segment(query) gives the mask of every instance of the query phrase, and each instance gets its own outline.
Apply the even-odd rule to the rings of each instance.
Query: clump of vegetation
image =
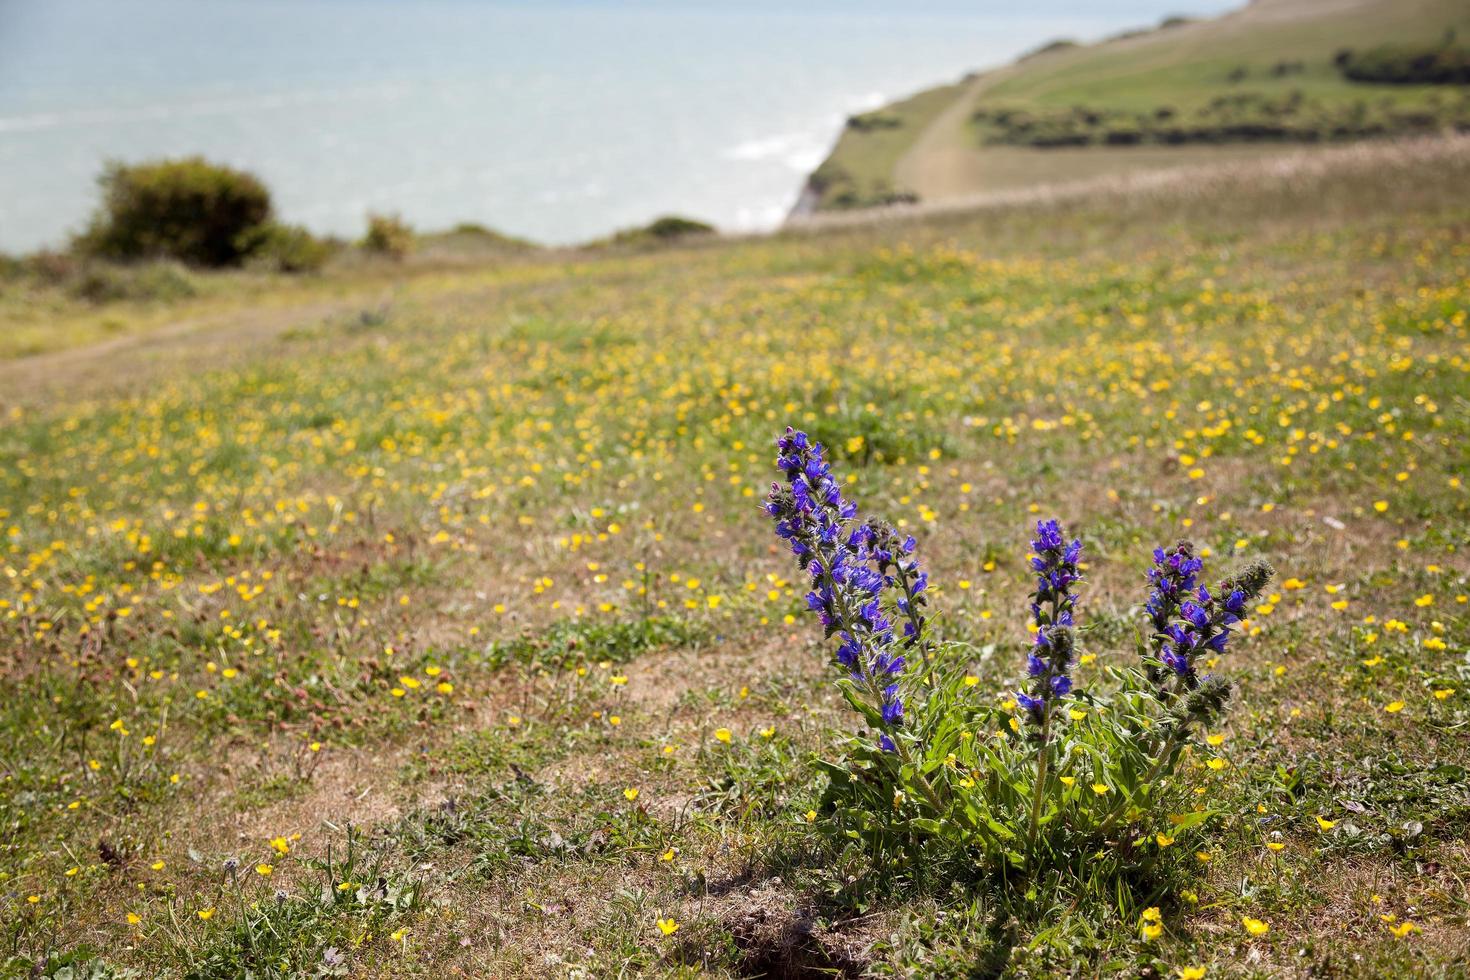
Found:
[[[1344,77],[1351,81],[1363,83],[1465,85],[1470,84],[1470,47],[1442,44],[1434,46],[1385,45],[1362,51],[1344,50],[1339,52],[1334,61]]]
[[[442,238],[457,238],[465,242],[474,242],[488,247],[515,252],[534,251],[540,247],[536,242],[520,237],[509,235],[475,222],[463,222],[456,225]]]
[[[419,884],[388,864],[384,847],[365,845],[357,829],[347,827],[345,845],[335,856],[331,846],[320,860],[293,860],[288,839],[273,839],[270,861],[252,866],[233,857],[225,862],[221,883],[215,897],[224,928],[193,962],[187,976],[193,978],[260,975],[264,976],[348,976],[354,939],[370,931],[383,931],[395,921],[412,917],[423,904]],[[296,889],[277,888],[269,896],[259,896],[260,884],[288,864],[296,864],[302,885]],[[208,907],[213,919],[216,905]]]
[[[1244,91],[1216,97],[1187,113],[1168,105],[1141,112],[1082,106],[1051,110],[983,106],[971,115],[986,143],[1043,148],[1098,145],[1230,143],[1241,142],[1317,142],[1426,133],[1448,129],[1470,129],[1470,98],[1453,102],[1433,99],[1420,106],[1373,105],[1361,100],[1333,104],[1308,98],[1298,89],[1276,96]],[[1285,61],[1275,68],[1279,74],[1297,70]]]
[[[464,222],[442,231],[417,233],[415,243],[415,252],[432,261],[472,262],[528,255],[540,250],[542,246],[533,241],[503,233],[479,223]]]
[[[897,129],[903,125],[903,120],[898,115],[880,110],[876,110],[869,112],[850,116],[846,122],[847,128],[862,132],[869,132],[882,129]]]
[[[718,230],[713,226],[699,220],[675,215],[658,217],[648,225],[617,232],[610,241],[618,245],[663,244],[677,242],[712,235]]]
[[[93,262],[81,263],[65,281],[67,292],[76,297],[95,304],[125,300],[140,301],[169,301],[191,297],[198,293],[194,277],[177,262],[162,261],[131,265],[121,265]]]
[[[90,303],[99,304],[118,301],[173,301],[195,296],[198,292],[197,276],[188,268],[176,260],[155,260],[127,263],[101,261],[77,254],[73,251],[41,250],[23,258],[7,261],[0,275],[20,288],[37,287]]]
[[[214,267],[237,265],[249,254],[251,236],[272,217],[271,194],[260,180],[249,173],[208,162],[199,156],[131,165],[110,162],[99,180],[104,200],[87,231],[76,241],[80,252],[96,257],[124,261],[167,257],[195,265]]]
[[[837,841],[860,840],[874,856],[903,863],[949,856],[968,866],[1021,868],[1034,875],[1059,866],[1081,867],[1109,846],[1123,849],[1140,836],[1162,848],[1212,815],[1195,796],[1191,769],[1181,765],[1206,729],[1221,717],[1231,694],[1230,682],[1206,672],[1226,651],[1233,631],[1274,574],[1269,564],[1256,560],[1212,589],[1201,583],[1204,563],[1188,542],[1154,550],[1136,667],[1108,668],[1105,687],[1086,692],[1074,687],[1073,672],[1084,642],[1074,617],[1083,576],[1081,540],[1066,541],[1058,521],[1038,521],[1030,565],[1037,578],[1030,608],[1032,637],[1023,688],[999,705],[978,693],[961,648],[941,642],[930,627],[928,575],[915,556],[916,541],[882,520],[862,519],[824,458],[824,446],[789,428],[778,444],[782,483],[773,487],[766,507],[808,586],[805,605],[819,616],[843,676],[837,686],[868,727],[852,740],[847,756],[824,766],[832,780],[822,805],[823,825]]]
[[[333,243],[314,236],[304,227],[271,221],[259,226],[244,235],[242,241],[251,264],[264,270],[288,273],[311,273],[319,271],[336,250]]]
[[[716,230],[713,226],[704,222],[679,216],[662,216],[641,230],[650,237],[661,240],[677,239],[693,235],[713,234]]]
[[[1079,42],[1069,38],[1059,38],[1044,44],[1019,56],[1016,61],[1024,61],[1044,55],[1072,49],[1079,47]]]
[[[367,218],[368,228],[360,246],[367,252],[400,261],[407,257],[415,248],[416,238],[414,230],[397,215],[370,213]]]
[[[894,187],[891,182],[885,179],[871,181],[866,185],[861,183],[841,165],[827,161],[808,177],[808,189],[820,200],[822,209],[842,210],[916,203],[919,199],[917,194]]]

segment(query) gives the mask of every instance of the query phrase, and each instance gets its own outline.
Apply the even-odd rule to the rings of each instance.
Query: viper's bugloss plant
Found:
[[[1087,632],[1075,622],[1085,568],[1081,539],[1069,539],[1056,519],[1037,522],[1029,561],[1036,578],[1020,685],[1012,696],[987,697],[970,674],[971,650],[962,644],[937,640],[928,610],[929,582],[917,556],[917,542],[881,520],[861,517],[831,469],[821,444],[790,428],[778,441],[781,482],[774,483],[765,508],[810,585],[805,604],[820,619],[844,697],[866,724],[848,741],[842,758],[821,763],[830,780],[821,810],[825,826],[894,862],[930,846],[960,848],[968,859],[1034,870],[1139,842],[1151,832],[1169,842],[1213,815],[1195,796],[1194,768],[1179,765],[1201,734],[1222,715],[1231,694],[1229,682],[1210,673],[1244,614],[1274,573],[1265,561],[1253,563],[1211,589],[1199,583],[1205,567],[1188,541],[1155,552],[1148,574],[1149,594],[1142,607],[1137,661],[1102,666],[1094,688],[1083,691],[1073,676]],[[1169,809],[1187,798],[1194,800],[1182,815]]]

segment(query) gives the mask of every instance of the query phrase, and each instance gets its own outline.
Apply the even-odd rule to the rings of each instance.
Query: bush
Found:
[[[704,222],[679,216],[662,216],[651,223],[643,230],[651,237],[662,240],[676,239],[692,235],[712,234],[716,231],[713,226]]]
[[[1079,43],[1073,39],[1065,38],[1059,38],[1046,43],[1019,56],[1016,61],[1024,61],[1044,55],[1072,49],[1079,47]]]
[[[713,226],[704,222],[680,216],[662,216],[645,226],[618,231],[611,240],[614,244],[623,245],[656,244],[672,243],[692,238],[714,234],[716,230]]]
[[[1165,105],[1143,113],[1083,106],[1028,111],[1010,107],[981,106],[971,116],[987,143],[1047,148],[1064,146],[1257,142],[1309,142],[1365,138],[1397,134],[1418,134],[1449,128],[1463,128],[1470,117],[1470,99],[1457,106],[1444,99],[1427,99],[1423,106],[1369,115],[1362,103],[1331,103],[1307,97],[1302,90],[1294,89],[1276,96],[1241,91],[1217,96],[1204,105],[1184,112]]]
[[[1340,51],[1334,61],[1346,79],[1358,82],[1391,84],[1470,84],[1470,48],[1447,45],[1424,47],[1386,45],[1360,52]]]
[[[249,255],[251,264],[267,270],[288,273],[313,273],[320,270],[334,250],[331,244],[314,236],[304,227],[268,222],[246,233],[241,242],[244,252]]]
[[[131,165],[108,163],[99,181],[103,194],[103,204],[77,244],[87,254],[114,260],[169,258],[196,265],[214,267],[238,264],[245,256],[242,246],[247,234],[271,218],[271,200],[267,188],[253,175],[193,157]]]
[[[894,114],[880,110],[851,116],[846,123],[847,128],[860,132],[868,132],[880,130],[901,128],[903,124],[902,118]]]
[[[850,740],[844,757],[821,764],[830,781],[815,821],[840,844],[857,840],[886,866],[919,866],[933,860],[982,871],[1015,868],[1036,879],[1054,868],[1094,866],[1106,857],[1118,873],[1134,870],[1211,816],[1195,764],[1181,765],[1195,749],[1208,751],[1202,732],[1222,716],[1232,691],[1227,680],[1201,672],[1226,652],[1232,631],[1274,574],[1266,562],[1252,563],[1211,590],[1202,585],[1203,562],[1187,542],[1153,552],[1149,597],[1142,609],[1136,665],[1103,667],[1097,690],[1077,688],[1073,674],[1083,640],[1074,623],[1082,574],[1082,543],[1066,540],[1056,520],[1037,522],[1031,565],[1038,579],[1029,612],[1033,641],[1025,655],[1025,682],[1001,703],[979,692],[963,646],[941,642],[930,626],[927,574],[915,556],[916,542],[881,520],[861,519],[825,460],[822,445],[791,429],[777,442],[783,483],[773,488],[766,507],[810,587],[805,603],[819,616],[841,675],[838,688],[866,727]]]
[[[368,230],[361,243],[363,250],[401,261],[413,250],[416,240],[413,228],[395,215],[374,214],[370,213],[368,217]]]

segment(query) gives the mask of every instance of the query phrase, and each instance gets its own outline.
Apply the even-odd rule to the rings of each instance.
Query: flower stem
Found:
[[[1180,724],[1165,741],[1158,756],[1138,784],[1143,792],[1147,792],[1152,782],[1167,762],[1176,745],[1187,732],[1187,725]],[[1132,800],[1132,795],[1122,798],[1106,816],[1097,831],[1101,835],[1107,833]]]
[[[1045,787],[1049,770],[1050,748],[1049,736],[1052,713],[1052,705],[1050,699],[1044,701],[1041,735],[1041,742],[1038,752],[1037,772],[1034,786],[1027,839],[1029,847],[1034,851],[1038,842],[1039,823],[1043,802]]]

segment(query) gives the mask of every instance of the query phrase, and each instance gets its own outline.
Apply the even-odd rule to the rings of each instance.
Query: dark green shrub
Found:
[[[1022,61],[1048,54],[1068,50],[1079,46],[1077,41],[1066,38],[1060,38],[1044,44],[1019,56],[1018,61]]]
[[[405,258],[414,249],[416,238],[413,228],[395,215],[374,214],[370,213],[368,217],[368,230],[361,244],[364,250],[398,260]]]
[[[109,162],[99,180],[104,199],[89,228],[77,242],[81,251],[99,257],[117,260],[169,258],[196,265],[215,267],[238,264],[245,256],[241,243],[246,233],[270,220],[271,202],[267,187],[249,173],[210,163],[200,157],[128,165]]]
[[[713,234],[716,230],[713,226],[697,220],[679,216],[663,216],[645,226],[619,231],[613,237],[611,242],[621,245],[652,244],[671,243]]]
[[[849,117],[846,124],[848,128],[861,132],[868,132],[878,130],[902,128],[903,120],[897,115],[880,111],[874,111]]]
[[[1391,102],[1370,115],[1364,102],[1331,103],[1311,98],[1298,88],[1279,95],[1235,91],[1217,96],[1203,106],[1182,112],[1167,105],[1139,113],[1082,106],[1028,111],[1012,108],[982,107],[971,115],[985,143],[1044,148],[1095,145],[1122,146],[1144,144],[1168,145],[1255,142],[1315,142],[1425,133],[1450,128],[1462,128],[1469,117],[1470,98],[1461,108],[1442,98],[1428,98],[1421,106],[1399,107]]]
[[[251,264],[267,270],[288,273],[311,273],[319,271],[334,251],[331,244],[314,236],[303,227],[269,222],[248,231],[241,239],[242,250],[249,255]]]
[[[1351,81],[1387,84],[1470,84],[1470,48],[1448,45],[1425,47],[1385,45],[1365,51],[1341,51],[1335,61],[1343,75]]]
[[[679,216],[665,216],[657,219],[648,225],[645,230],[652,237],[663,240],[679,238],[691,235],[711,234],[716,230],[713,226],[700,221]]]

